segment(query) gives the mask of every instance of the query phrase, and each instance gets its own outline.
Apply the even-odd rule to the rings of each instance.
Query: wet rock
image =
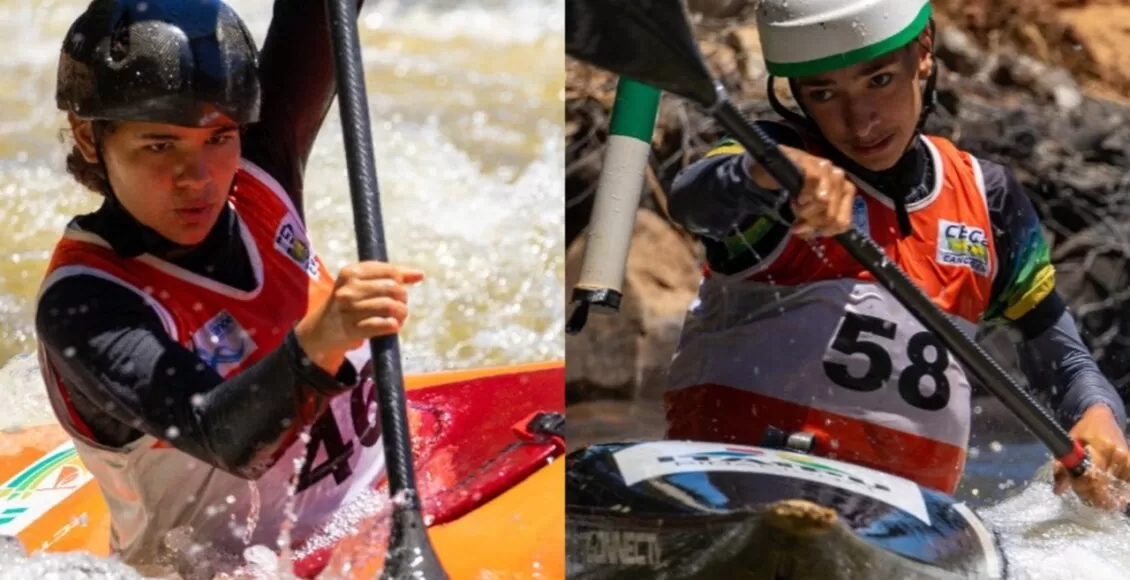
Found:
[[[617,315],[590,315],[583,332],[566,337],[566,368],[567,398],[570,403],[600,398],[657,398],[665,381],[667,367],[675,346],[686,308],[694,297],[701,274],[701,266],[694,245],[659,216],[649,210],[640,210],[637,215],[626,272],[621,309]],[[566,264],[566,291],[570,292],[579,277],[585,241],[582,235],[569,247]]]
[[[984,63],[986,58],[985,52],[970,35],[957,28],[943,28],[937,31],[936,54],[951,70],[962,75],[970,76],[976,73]]]

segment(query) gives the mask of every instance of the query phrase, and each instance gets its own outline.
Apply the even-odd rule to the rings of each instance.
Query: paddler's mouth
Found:
[[[856,141],[851,144],[852,153],[854,157],[862,159],[869,159],[881,156],[890,148],[894,140],[895,134],[891,133],[884,137],[877,139],[873,139],[862,141]]]
[[[212,213],[216,204],[207,202],[195,202],[197,203],[188,204],[175,208],[174,212],[181,221],[191,225],[195,225],[207,220]]]

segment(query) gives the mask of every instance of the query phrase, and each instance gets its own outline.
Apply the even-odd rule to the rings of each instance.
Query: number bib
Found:
[[[968,440],[971,385],[957,359],[883,288],[872,282],[842,279],[786,288],[757,284],[728,285],[717,290],[727,295],[704,301],[689,314],[681,343],[670,370],[669,389],[676,390],[697,385],[714,384],[743,390],[964,448]],[[975,329],[965,320],[956,320],[967,334]],[[713,304],[709,311],[700,305]]]
[[[323,414],[311,427],[305,447],[305,457],[298,478],[296,493],[303,493],[313,486],[321,485],[331,489],[342,484],[350,487],[345,500],[336,503],[347,503],[372,485],[384,466],[383,449],[380,443],[381,429],[376,388],[372,379],[369,343],[367,342],[360,348],[346,354],[357,373],[359,385],[346,395],[337,396],[332,402],[330,411]],[[352,477],[359,470],[358,477]],[[333,490],[329,495],[337,495]]]

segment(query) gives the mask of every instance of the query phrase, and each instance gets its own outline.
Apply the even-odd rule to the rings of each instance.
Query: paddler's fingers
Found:
[[[401,325],[396,319],[379,317],[374,316],[360,321],[357,325],[358,329],[362,331],[370,337],[376,337],[396,334],[400,331]]]
[[[397,266],[389,263],[372,260],[368,260],[346,266],[340,272],[337,279],[339,285],[358,280],[391,279],[403,284],[413,284],[422,280],[424,276],[422,271],[415,269]]]
[[[854,184],[847,180],[842,171],[837,169],[841,182],[839,186],[841,190],[841,195],[836,201],[836,205],[831,214],[834,221],[837,227],[834,233],[838,233],[849,230],[852,224],[854,201],[856,190]]]
[[[404,303],[387,297],[375,297],[365,299],[348,305],[347,312],[363,320],[375,317],[395,319],[400,325],[408,318],[408,308]]]
[[[404,267],[400,267],[401,279],[401,284],[415,284],[423,280],[425,276],[424,271]]]
[[[1071,475],[1067,470],[1060,462],[1056,461],[1054,467],[1053,474],[1054,480],[1053,493],[1056,495],[1064,495],[1071,486]]]
[[[798,237],[808,240],[814,237],[817,230],[827,223],[828,206],[833,197],[832,184],[827,176],[823,175],[816,180],[813,189],[805,189],[793,205],[795,220],[792,233]]]
[[[1087,504],[1100,509],[1111,510],[1118,508],[1121,504],[1116,498],[1117,494],[1113,485],[1114,479],[1105,471],[1092,468],[1082,476],[1074,479],[1072,486],[1079,497]]]
[[[1110,472],[1110,454],[1086,444],[1085,450],[1092,459],[1092,465],[1082,476],[1074,477],[1064,470],[1069,485],[1080,499],[1086,504],[1100,509],[1109,510],[1121,509],[1126,502],[1120,498],[1122,494],[1118,493],[1118,484]]]
[[[1116,448],[1111,454],[1108,466],[1108,471],[1111,476],[1120,480],[1130,482],[1130,454],[1124,449],[1120,448]]]
[[[354,305],[368,299],[382,297],[390,298],[403,303],[407,303],[407,289],[402,285],[394,280],[387,278],[380,278],[376,279],[365,279],[355,280],[350,283],[339,288],[334,293],[335,297],[345,305]]]

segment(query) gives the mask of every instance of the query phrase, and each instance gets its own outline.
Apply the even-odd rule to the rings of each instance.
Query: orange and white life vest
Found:
[[[756,444],[770,425],[786,432],[806,431],[816,436],[815,453],[886,471],[946,492],[953,492],[963,471],[970,428],[970,381],[960,363],[861,265],[830,238],[807,242],[790,235],[755,267],[730,275],[708,272],[687,315],[684,330],[670,368],[667,395],[669,437]],[[891,201],[860,182],[853,219],[915,283],[971,337],[989,304],[997,264],[984,183],[977,161],[945,139],[923,137],[937,177],[929,196],[907,206],[914,234],[902,239]]]

